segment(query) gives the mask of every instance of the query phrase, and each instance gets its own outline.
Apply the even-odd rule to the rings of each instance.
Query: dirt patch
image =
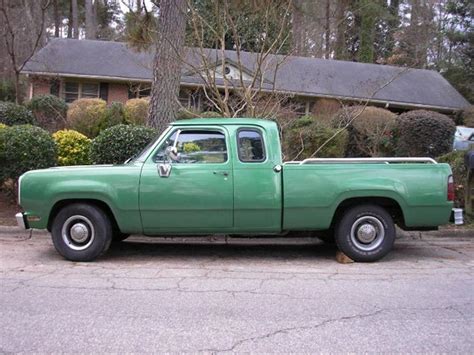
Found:
[[[16,221],[14,217],[16,213],[20,211],[20,209],[16,203],[15,199],[10,195],[0,190],[0,225],[7,226],[16,225]]]

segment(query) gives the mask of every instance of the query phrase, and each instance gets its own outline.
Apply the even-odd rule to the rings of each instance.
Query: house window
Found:
[[[71,103],[75,100],[82,98],[99,98],[99,83],[91,83],[69,82],[65,82],[64,89],[64,98],[67,103]]]
[[[151,87],[149,86],[145,86],[141,84],[130,84],[128,87],[128,99],[143,98],[152,96],[151,95]]]

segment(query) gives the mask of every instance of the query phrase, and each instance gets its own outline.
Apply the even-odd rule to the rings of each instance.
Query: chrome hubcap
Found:
[[[81,223],[76,223],[71,227],[70,231],[70,235],[72,240],[78,243],[81,243],[85,241],[88,237],[88,230],[85,224]]]
[[[95,238],[95,231],[94,227],[92,223],[87,217],[80,215],[75,215],[68,218],[63,224],[61,232],[62,238],[65,244],[70,248],[74,250],[79,251],[87,249],[93,242]]]
[[[365,243],[369,243],[373,241],[376,237],[377,236],[377,232],[374,226],[370,224],[367,223],[360,226],[357,232],[357,237],[361,242]]]
[[[382,222],[377,218],[373,216],[364,216],[357,219],[353,224],[351,228],[350,237],[353,244],[358,248],[364,251],[371,251],[375,249],[381,245],[384,239],[385,235],[385,228]]]

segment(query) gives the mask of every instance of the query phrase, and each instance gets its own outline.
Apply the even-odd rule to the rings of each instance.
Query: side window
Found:
[[[186,131],[181,131],[178,138],[177,147],[180,159],[173,163],[225,163],[227,160],[227,151],[225,137],[224,133],[218,131],[204,130],[184,130]],[[168,146],[174,145],[177,137],[177,131],[175,131],[160,148],[154,158],[155,163],[156,162],[165,160],[165,151]]]
[[[238,153],[240,161],[245,162],[262,162],[266,159],[265,154],[265,150],[264,143],[262,135],[260,131],[255,129],[240,129],[237,134],[238,149]]]

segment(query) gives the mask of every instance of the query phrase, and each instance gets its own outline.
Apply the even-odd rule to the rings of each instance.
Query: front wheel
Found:
[[[362,262],[367,262],[376,261],[382,258],[389,253],[393,246],[395,238],[395,226],[392,218],[385,209],[375,205],[364,205],[351,208],[346,211],[337,226],[335,239],[338,247],[342,252],[355,261]]]
[[[57,251],[65,258],[72,261],[91,261],[95,259],[103,253],[108,250],[112,240],[113,230],[112,225],[110,220],[104,211],[97,207],[92,205],[78,203],[69,205],[60,210],[54,219],[51,230],[52,240]]]

